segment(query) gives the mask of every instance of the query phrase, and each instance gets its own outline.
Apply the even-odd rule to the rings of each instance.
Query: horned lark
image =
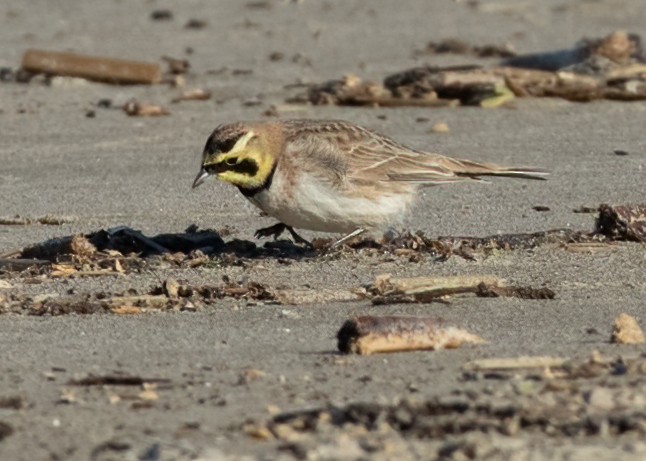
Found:
[[[201,169],[193,184],[194,188],[202,184],[207,177],[212,175],[237,187],[246,198],[267,214],[279,220],[279,224],[256,231],[256,236],[277,236],[285,230],[289,231],[297,242],[305,243],[292,228],[348,234],[339,242],[368,230],[382,230],[399,222],[416,197],[421,187],[476,180],[483,176],[504,176],[544,180],[547,171],[531,168],[516,168],[452,158],[409,148],[385,136],[348,122],[327,120],[285,120],[272,122],[241,122],[218,126],[208,139],[204,148]]]

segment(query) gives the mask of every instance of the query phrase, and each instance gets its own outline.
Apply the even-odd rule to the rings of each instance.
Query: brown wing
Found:
[[[470,178],[459,176],[438,161],[444,157],[416,151],[406,147],[384,136],[348,122],[335,121],[293,120],[285,122],[293,133],[289,143],[293,151],[298,151],[301,165],[307,169],[308,162],[316,162],[318,166],[324,166],[326,171],[338,178],[350,182],[401,181],[418,182],[428,185],[465,180]]]
[[[295,135],[292,139],[296,149],[305,154],[305,168],[308,160],[325,167],[326,174],[330,174],[338,185],[344,181],[365,183],[379,181],[392,181],[414,183],[426,186],[469,180],[478,180],[480,176],[492,175],[521,177],[535,179],[544,179],[545,171],[531,168],[511,168],[488,163],[478,163],[419,151],[406,147],[383,135],[345,121],[329,121],[296,120],[287,122]]]
[[[426,185],[434,185],[471,179],[470,178],[457,175],[451,168],[447,168],[447,164],[441,164],[445,157],[415,151],[388,139],[376,134],[369,138],[366,138],[364,142],[351,145],[348,152],[348,161],[350,165],[348,174],[349,178],[397,181],[414,182]]]

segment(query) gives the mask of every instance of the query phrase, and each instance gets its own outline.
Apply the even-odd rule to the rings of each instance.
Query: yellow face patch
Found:
[[[267,180],[273,168],[273,159],[264,153],[262,146],[257,143],[249,145],[250,141],[257,136],[253,131],[249,131],[239,139],[236,142],[229,152],[221,153],[215,153],[205,158],[203,166],[207,171],[211,170],[211,174],[215,174],[219,180],[226,182],[245,189],[255,189],[263,186]]]

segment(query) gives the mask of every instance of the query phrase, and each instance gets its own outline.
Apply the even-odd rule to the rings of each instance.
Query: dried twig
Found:
[[[527,368],[552,368],[563,367],[570,359],[556,357],[542,356],[535,356],[531,357],[523,356],[522,357],[506,358],[492,358],[475,360],[467,363],[464,368],[468,370],[478,371],[493,370],[511,370]]]

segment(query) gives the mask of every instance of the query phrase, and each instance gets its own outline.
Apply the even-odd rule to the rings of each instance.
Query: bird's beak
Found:
[[[193,189],[197,187],[203,183],[210,174],[203,168],[201,168],[192,185]]]

